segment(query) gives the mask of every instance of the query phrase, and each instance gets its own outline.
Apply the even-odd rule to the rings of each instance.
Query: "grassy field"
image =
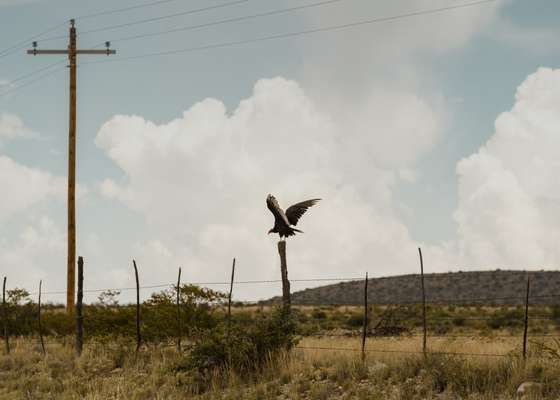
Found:
[[[536,305],[529,308],[528,342],[528,358],[525,363],[521,357],[525,310],[521,305],[429,305],[427,309],[429,355],[422,354],[422,310],[419,304],[392,306],[371,305],[369,312],[369,326],[365,360],[361,359],[360,338],[363,325],[363,308],[358,306],[294,306],[291,312],[292,327],[282,324],[287,320],[276,306],[236,304],[233,308],[231,324],[235,345],[231,347],[225,345],[226,319],[224,305],[211,303],[220,295],[189,286],[185,289],[182,315],[184,349],[180,353],[173,344],[177,331],[177,312],[172,291],[154,294],[142,307],[142,334],[145,343],[137,355],[134,350],[135,308],[128,305],[89,304],[84,309],[84,326],[86,342],[82,356],[77,359],[73,345],[76,319],[55,306],[47,307],[42,315],[48,353],[43,357],[37,338],[37,307],[33,302],[12,301],[7,318],[12,350],[10,355],[0,354],[0,399],[191,399],[411,399],[560,399],[560,306]],[[285,349],[286,343],[295,334],[297,338],[297,347],[269,358],[269,349]],[[231,354],[223,351],[231,348],[247,362],[241,364],[231,363]],[[517,394],[518,387],[524,382],[532,385],[522,397]],[[235,370],[214,369],[217,365],[237,365]],[[260,355],[256,357],[254,351],[265,348]]]
[[[20,339],[12,341],[12,354],[0,356],[0,399],[7,399],[218,399],[508,399],[519,398],[515,392],[522,382],[536,382],[523,399],[558,399],[560,395],[560,361],[550,357],[535,344],[531,344],[529,358],[525,364],[517,355],[520,345],[518,338],[486,337],[473,337],[469,339],[431,338],[429,344],[432,351],[471,353],[513,354],[506,357],[458,357],[439,354],[428,356],[425,360],[421,354],[367,352],[366,361],[362,362],[359,351],[341,350],[322,350],[326,348],[352,349],[359,350],[360,344],[356,338],[328,337],[303,338],[296,349],[263,367],[257,373],[241,376],[228,372],[214,374],[214,379],[202,380],[184,368],[184,355],[169,345],[146,345],[137,356],[131,342],[114,340],[104,343],[87,342],[82,358],[76,359],[70,339],[67,344],[50,342],[47,346],[47,355],[43,358],[36,340]],[[421,351],[421,337],[403,337],[399,338],[369,338],[367,344],[369,350],[416,352]],[[552,338],[548,344],[553,347]]]

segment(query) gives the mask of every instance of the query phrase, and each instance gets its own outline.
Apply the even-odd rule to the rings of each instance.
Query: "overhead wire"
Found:
[[[117,13],[129,11],[152,6],[179,1],[180,0],[157,0],[159,1],[154,1],[136,5],[115,9],[108,10],[85,15],[82,15],[75,18],[77,20],[81,20],[93,18],[95,17],[109,15]]]
[[[134,40],[144,38],[159,36],[172,33],[181,32],[203,28],[248,20],[291,12],[306,9],[312,8],[344,1],[347,0],[327,0],[304,5],[269,11],[253,14],[219,20],[211,22],[181,27],[155,32],[122,37],[118,38],[112,38],[111,41],[116,42],[120,42]],[[85,34],[86,32],[80,34]]]
[[[28,73],[22,75],[11,80],[5,84],[9,86],[15,83],[32,77],[43,71],[48,70],[58,65],[64,64],[68,61],[65,59],[63,59],[32,71]],[[0,93],[0,97],[17,91],[21,88],[26,87],[36,82],[40,81],[41,78],[46,77],[51,75],[51,73],[46,73],[35,79],[30,80],[23,84],[18,85],[12,88]],[[90,48],[95,49],[104,46],[106,42],[101,42]],[[62,69],[58,68],[60,69],[52,70],[52,75]]]
[[[66,60],[62,60],[55,62],[43,67],[39,68],[8,81],[7,85],[11,85],[22,80],[24,80],[41,72],[45,70],[47,70],[57,65],[59,65],[66,62]]]
[[[180,49],[141,54],[125,57],[99,61],[88,62],[87,64],[94,64],[110,62],[118,62],[132,60],[193,52],[212,49],[236,46],[247,44],[301,36],[324,32],[347,29],[376,23],[393,21],[418,16],[439,13],[469,7],[495,2],[499,0],[480,0],[478,1],[420,11],[413,12],[386,17],[382,17],[347,23],[292,32],[265,36],[255,38],[211,44]]]
[[[58,24],[50,28],[19,42],[1,51],[0,52],[0,59],[14,53],[16,51],[30,44],[33,40],[38,38],[57,29],[66,24],[66,22]]]
[[[138,20],[125,23],[107,26],[79,32],[78,36],[110,30],[118,29],[131,26],[152,22],[168,19],[180,16],[188,15],[228,7],[248,2],[249,0],[235,0],[226,3],[183,11],[156,17]],[[43,42],[64,38],[64,36],[55,36],[43,39]]]
[[[13,88],[0,92],[0,97],[4,97],[9,94],[13,93],[22,89],[44,78],[52,75],[65,69],[67,67],[63,67],[61,68],[57,68],[40,75],[36,78],[28,81],[22,84],[18,85]]]

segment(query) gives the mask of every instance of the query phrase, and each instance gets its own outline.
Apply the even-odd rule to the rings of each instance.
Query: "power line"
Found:
[[[226,3],[194,9],[189,10],[151,18],[134,21],[126,23],[102,27],[86,31],[80,32],[78,36],[86,35],[91,33],[95,33],[103,31],[112,30],[136,25],[146,23],[153,22],[176,17],[186,15],[194,14],[206,11],[228,7],[244,3],[251,0],[234,0]],[[64,38],[64,36],[56,36],[43,39],[43,42]]]
[[[51,68],[54,66],[59,65],[65,62],[66,62],[66,60],[62,60],[50,64],[44,67],[37,69],[13,79],[8,82],[8,85],[11,85],[21,80],[25,80],[25,79],[35,75],[38,73]]]
[[[301,36],[317,33],[340,30],[366,25],[383,22],[388,22],[418,16],[438,13],[495,2],[499,0],[481,0],[473,2],[421,11],[414,12],[387,17],[383,17],[324,27],[273,35],[266,36],[250,39],[236,41],[232,41],[206,45],[166,51],[142,54],[138,55],[95,62],[89,62],[86,64],[94,64],[108,62],[115,62],[169,55],[173,55],[198,51],[242,45],[247,44]]]
[[[66,24],[66,22],[59,24],[37,34],[32,36],[27,39],[20,41],[13,45],[1,51],[0,52],[0,59],[14,53],[18,50],[27,46],[31,41],[40,37],[57,29]]]
[[[54,74],[66,68],[64,67],[62,68],[58,68],[48,72],[40,75],[36,78],[28,81],[11,89],[4,91],[5,92],[0,92],[0,96],[4,97],[5,96],[11,93],[21,90],[21,89],[30,85],[44,78]]]
[[[87,19],[100,16],[108,15],[116,13],[124,12],[142,8],[178,1],[179,0],[158,0],[160,1],[155,1],[137,5],[122,8],[103,11],[77,17],[76,20],[80,20]]]
[[[11,85],[16,82],[29,78],[36,75],[41,72],[52,68],[57,65],[63,64],[67,62],[67,60],[62,60],[55,62],[44,67],[37,69],[8,81],[7,85]],[[19,89],[27,86],[39,81],[40,77],[39,78],[26,82],[25,84],[21,84],[15,87],[4,92],[0,92],[0,96],[17,91]],[[104,41],[92,47],[94,49],[99,48],[106,45]],[[45,77],[51,75],[50,73],[45,74],[40,76]],[[56,69],[58,70],[52,72],[54,73],[60,69]]]
[[[327,0],[300,6],[293,7],[254,14],[230,18],[202,24],[192,25],[156,32],[122,37],[112,39],[112,41],[117,42],[128,41],[143,38],[158,36],[173,33],[182,32],[207,27],[237,22],[264,17],[286,13],[336,3],[346,0]],[[82,35],[86,33],[85,31]]]

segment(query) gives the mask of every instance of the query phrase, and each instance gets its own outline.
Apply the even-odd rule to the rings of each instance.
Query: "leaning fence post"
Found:
[[[83,268],[84,262],[81,256],[78,259],[78,290],[77,294],[76,315],[77,328],[76,335],[76,351],[78,356],[81,356],[83,347],[83,314],[82,310],[83,300]]]
[[[140,291],[138,271],[137,266],[135,260],[133,260],[133,264],[135,272],[136,286],[136,352],[138,352],[140,348],[141,344],[140,318]]]
[[[282,288],[283,294],[283,302],[284,308],[289,309],[291,302],[290,287],[290,283],[288,277],[287,265],[286,250],[286,241],[281,239],[278,243],[278,249],[280,257],[281,265]]]
[[[526,360],[527,346],[527,334],[528,330],[529,312],[529,304],[530,282],[530,277],[528,274],[527,279],[526,295],[525,308],[524,329],[523,342],[523,359]]]
[[[368,321],[368,274],[366,271],[366,276],[364,286],[364,316],[363,321],[362,344],[362,349],[361,347],[362,355],[362,361],[365,361],[365,355],[366,357],[365,348],[367,331]]]
[[[44,343],[42,327],[41,316],[41,301],[42,285],[42,281],[41,279],[39,284],[38,303],[38,326],[40,341],[41,346],[43,355],[46,355],[46,352]]]
[[[228,299],[227,325],[227,329],[226,334],[228,349],[228,361],[231,366],[231,343],[230,339],[231,317],[231,306],[233,286],[234,281],[235,269],[236,259],[234,258],[233,260],[231,276],[230,287]]]
[[[3,310],[3,331],[5,343],[5,348],[6,354],[10,353],[8,326],[8,320],[7,322],[8,317],[7,313],[6,296],[6,285],[7,277],[4,277],[3,282],[2,308]]]
[[[424,276],[423,259],[422,252],[421,248],[418,248],[420,260],[421,272],[421,287],[422,291],[423,321],[423,353],[425,358],[427,354],[427,334],[426,311],[426,304],[425,291]]]
[[[177,349],[180,353],[181,349],[181,345],[182,329],[181,322],[180,301],[180,285],[181,273],[181,269],[179,266],[177,285],[177,296],[176,300],[177,306]]]

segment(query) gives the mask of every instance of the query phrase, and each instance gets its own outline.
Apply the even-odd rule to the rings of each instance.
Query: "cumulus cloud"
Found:
[[[270,279],[276,277],[275,239],[265,234],[272,224],[272,218],[265,206],[266,193],[276,193],[283,206],[310,197],[322,196],[325,200],[303,217],[303,230],[311,232],[290,242],[293,276],[324,276],[361,274],[370,267],[366,260],[381,260],[376,270],[381,273],[414,269],[414,245],[405,226],[395,217],[392,201],[392,188],[402,169],[417,157],[411,152],[391,158],[386,154],[398,154],[394,141],[374,140],[391,130],[401,142],[410,123],[401,120],[399,110],[414,112],[419,151],[425,151],[437,136],[439,127],[437,115],[428,104],[416,97],[396,96],[386,108],[369,108],[356,112],[363,118],[354,120],[331,114],[310,99],[297,83],[281,78],[260,80],[255,86],[253,94],[229,114],[221,101],[208,99],[196,104],[180,118],[159,126],[138,116],[116,116],[103,125],[95,141],[124,172],[124,181],[106,180],[99,187],[107,197],[118,199],[145,216],[153,237],[138,245],[135,251],[152,270],[152,278],[174,275],[178,265],[185,263],[198,279],[223,280],[231,257],[237,256],[247,277]],[[412,250],[411,254],[402,253],[403,244]],[[380,99],[374,98],[371,103],[381,104]]]
[[[0,235],[0,263],[3,273],[8,276],[8,288],[23,287],[32,293],[38,286],[39,280],[43,280],[43,291],[66,289],[57,283],[65,281],[64,275],[66,268],[66,236],[51,218],[42,215],[36,223],[25,225],[19,234],[9,238]],[[64,295],[48,295],[43,297],[48,301],[64,302]]]
[[[32,168],[19,164],[7,156],[0,155],[0,187],[7,189],[2,193],[2,200],[0,203],[0,220],[4,219],[35,204],[50,198],[63,198],[65,187],[65,180],[61,178],[39,169]]]
[[[560,238],[560,189],[557,183],[560,172],[560,162],[557,155],[560,145],[560,70],[541,68],[525,80],[517,90],[516,101],[511,111],[502,114],[496,119],[494,135],[477,153],[461,161],[457,168],[459,180],[459,206],[455,216],[457,220],[461,255],[467,260],[477,265],[498,265],[520,267],[535,266],[544,267],[557,265],[560,261],[558,242]]]
[[[0,146],[2,143],[2,141],[7,141],[19,137],[27,137],[32,135],[33,133],[29,128],[25,126],[24,122],[17,115],[5,113],[0,113]]]

